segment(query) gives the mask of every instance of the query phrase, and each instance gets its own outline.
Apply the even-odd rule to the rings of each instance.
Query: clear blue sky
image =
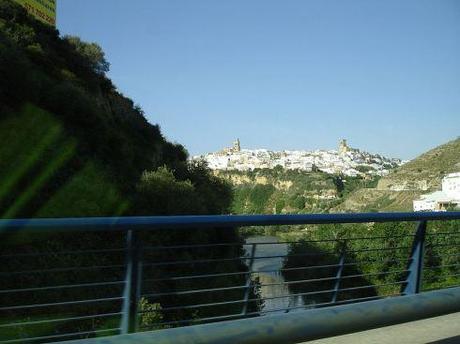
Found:
[[[58,27],[61,33],[81,36],[85,40],[98,42],[105,51],[112,68],[109,75],[122,93],[130,97],[145,110],[149,121],[159,124],[168,139],[184,144],[192,155],[217,150],[239,137],[244,148],[295,149],[336,148],[339,138],[347,138],[352,146],[374,152],[402,158],[412,158],[430,148],[460,136],[460,0],[335,0],[58,0]]]

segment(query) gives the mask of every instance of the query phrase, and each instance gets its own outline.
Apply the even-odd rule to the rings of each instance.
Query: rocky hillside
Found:
[[[380,179],[376,188],[356,190],[346,197],[341,204],[330,211],[412,211],[412,201],[417,198],[422,194],[428,193],[440,189],[442,177],[449,173],[460,171],[460,139],[456,139],[433,149],[421,155],[415,159],[395,169],[387,176]]]
[[[446,174],[460,171],[460,138],[437,147],[421,155],[415,159],[395,169],[387,176],[380,180],[377,188],[380,190],[406,191],[434,191],[439,189],[441,185],[441,179]]]
[[[232,209],[233,213],[248,214],[264,213],[269,214],[326,212],[341,202],[343,196],[358,188],[375,186],[378,179],[367,179],[359,177],[349,177],[329,174],[320,171],[310,172],[298,170],[286,170],[279,166],[272,169],[258,169],[251,171],[214,171],[214,174],[233,184],[234,198]]]

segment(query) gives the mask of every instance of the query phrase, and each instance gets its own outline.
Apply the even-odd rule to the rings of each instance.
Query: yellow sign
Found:
[[[56,0],[15,0],[20,4],[25,7],[28,12],[35,17],[40,20],[50,25],[55,26],[56,24]]]

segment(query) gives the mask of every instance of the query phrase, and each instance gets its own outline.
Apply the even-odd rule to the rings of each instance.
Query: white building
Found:
[[[460,173],[451,173],[444,177],[442,181],[442,190],[421,196],[420,199],[413,201],[413,211],[446,211],[448,207],[454,206],[460,206]]]
[[[332,174],[341,173],[347,176],[354,176],[383,175],[387,174],[389,169],[401,165],[401,160],[385,158],[379,155],[375,155],[346,146],[346,142],[341,143],[341,153],[334,150],[324,150],[306,151],[302,150],[288,151],[272,151],[265,149],[257,149],[253,150],[245,149],[241,149],[241,145],[239,140],[234,142],[232,147],[224,149],[218,152],[193,157],[192,160],[204,160],[212,170],[233,170],[246,171],[253,170],[257,168],[266,168],[271,169],[280,166],[288,170],[293,170],[312,171],[314,167],[323,172]],[[360,172],[360,167],[368,167],[368,172]]]
[[[456,173],[452,173],[447,175],[442,181],[442,188],[443,192],[445,192],[447,196],[451,197],[456,200],[460,200],[460,172]]]

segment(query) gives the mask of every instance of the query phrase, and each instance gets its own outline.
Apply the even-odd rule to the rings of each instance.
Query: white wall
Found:
[[[416,211],[435,211],[436,209],[436,202],[432,201],[420,200],[414,200],[413,203],[413,210]]]
[[[460,199],[460,173],[456,173],[454,174],[450,174],[443,178],[442,183],[442,191],[447,194],[447,195],[453,199]]]

